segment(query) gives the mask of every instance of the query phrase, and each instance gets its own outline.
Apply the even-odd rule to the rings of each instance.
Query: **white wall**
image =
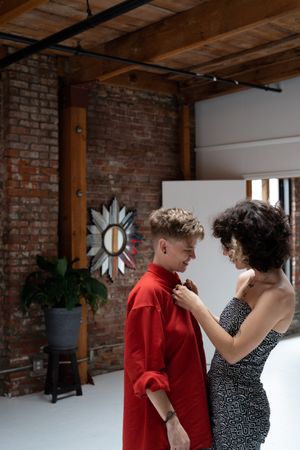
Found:
[[[246,181],[235,180],[231,181],[175,181],[163,182],[162,191],[163,207],[182,207],[191,210],[204,226],[205,234],[204,240],[199,243],[196,250],[197,260],[191,261],[186,272],[180,275],[183,282],[188,278],[192,279],[198,287],[200,295],[214,314],[219,315],[228,301],[234,294],[235,286],[238,273],[233,265],[222,254],[222,249],[219,240],[213,238],[211,228],[214,217],[227,207],[231,207],[238,201],[245,198],[246,192]],[[207,363],[209,365],[215,349],[203,332],[203,337]]]
[[[280,83],[282,93],[267,92],[253,89],[196,103],[196,157],[197,179],[235,179],[256,177],[252,174],[261,175],[261,178],[271,176],[300,176],[300,77]]]

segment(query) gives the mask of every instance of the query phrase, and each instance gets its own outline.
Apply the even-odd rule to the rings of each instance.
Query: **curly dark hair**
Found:
[[[266,202],[255,200],[247,200],[239,202],[233,207],[227,209],[216,218],[213,223],[213,235],[221,240],[222,245],[229,250],[234,239],[241,245],[243,255],[249,266],[263,272],[267,271],[274,268],[280,268],[290,255],[290,237],[291,233],[288,218],[279,204],[273,206]]]

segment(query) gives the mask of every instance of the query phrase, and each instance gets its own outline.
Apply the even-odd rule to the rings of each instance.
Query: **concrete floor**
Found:
[[[83,397],[73,396],[59,400],[56,404],[52,404],[48,397],[40,393],[12,399],[1,397],[0,402],[0,450],[121,450],[122,407],[123,393],[123,372],[119,371],[109,374],[94,377],[95,386],[89,385],[83,386]],[[298,434],[300,402],[300,388],[299,384],[300,364],[300,337],[294,337],[282,341],[272,353],[267,363],[263,376],[263,380],[271,405],[271,430],[262,450],[296,450],[300,447]]]

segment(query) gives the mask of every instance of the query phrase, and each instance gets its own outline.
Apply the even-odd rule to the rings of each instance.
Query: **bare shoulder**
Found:
[[[266,302],[269,301],[273,303],[276,302],[278,305],[283,307],[294,306],[295,302],[295,291],[292,285],[285,276],[279,283],[265,290],[261,296],[261,300]]]
[[[265,316],[267,315],[269,320],[273,323],[272,328],[273,330],[283,334],[288,330],[293,318],[295,310],[295,292],[293,287],[287,278],[282,280],[278,284],[263,291],[259,297],[255,305],[255,309],[257,313]]]
[[[287,278],[285,277],[286,279],[280,285],[277,289],[276,292],[276,297],[278,302],[280,303],[283,308],[287,308],[292,310],[293,312],[295,308],[295,290],[294,288]]]
[[[277,307],[278,307],[278,311],[281,316],[278,321],[274,327],[274,330],[284,334],[288,329],[293,319],[295,311],[295,290],[287,278],[286,280],[277,290],[275,299]]]
[[[257,305],[260,304],[260,306],[264,305],[264,307],[274,311],[279,319],[284,322],[290,322],[294,314],[295,308],[295,291],[292,285],[286,277],[284,276],[280,283],[264,291],[260,297],[258,301]]]

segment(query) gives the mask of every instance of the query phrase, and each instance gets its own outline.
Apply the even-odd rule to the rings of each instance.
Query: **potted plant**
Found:
[[[44,309],[45,315],[46,331],[49,347],[60,350],[75,348],[77,343],[79,333],[81,314],[81,308],[80,301],[83,297],[95,315],[97,309],[107,300],[107,291],[106,286],[96,279],[92,277],[88,269],[78,268],[74,268],[73,265],[77,260],[70,262],[64,257],[52,260],[48,260],[38,255],[35,259],[40,270],[30,273],[26,278],[21,295],[21,302],[24,311],[27,311],[32,303],[38,304]]]

